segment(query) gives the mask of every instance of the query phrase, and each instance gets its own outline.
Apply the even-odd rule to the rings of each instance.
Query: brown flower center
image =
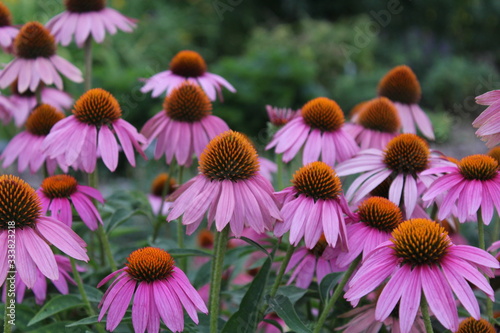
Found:
[[[100,11],[106,7],[106,1],[104,0],[65,0],[65,5],[67,9],[69,12],[80,13],[84,13],[96,11]]]
[[[402,259],[402,264],[420,265],[429,264],[437,264],[447,252],[448,247],[452,245],[445,229],[435,222],[427,219],[412,219],[401,223],[392,233],[392,237],[393,247],[397,256]]]
[[[460,324],[457,333],[495,333],[496,331],[494,327],[487,320],[483,319],[477,320],[472,317],[471,317],[464,319]]]
[[[494,158],[487,155],[482,155],[478,154],[465,157],[460,161],[458,165],[460,172],[465,179],[472,180],[479,180],[484,181],[489,180],[495,177],[498,173],[498,162]]]
[[[373,228],[387,232],[392,232],[403,220],[402,213],[397,205],[385,198],[379,197],[370,197],[361,203],[358,208],[358,213],[361,221]]]
[[[45,136],[49,134],[51,129],[56,123],[64,118],[64,114],[52,106],[47,104],[41,104],[34,109],[27,119],[26,123],[26,127],[27,131],[34,135],[41,136]]]
[[[21,29],[15,39],[14,43],[16,56],[26,59],[34,59],[40,57],[50,58],[52,56],[56,53],[56,44],[53,36],[48,29],[38,22],[27,22]]]
[[[493,148],[488,152],[488,154],[487,155],[495,159],[500,166],[500,146],[498,146]]]
[[[328,246],[328,244],[324,235],[325,234],[322,234],[316,245],[310,250],[316,257],[321,257]]]
[[[163,196],[163,191],[165,190],[165,186],[168,185],[168,187],[165,194],[167,195],[173,193],[177,187],[177,185],[175,179],[171,178],[170,177],[167,173],[161,173],[154,179],[151,188],[151,192],[154,196],[161,197]]]
[[[21,179],[12,175],[0,175],[0,230],[7,230],[11,226],[8,222],[14,222],[16,228],[22,229],[26,227],[35,228],[36,220],[40,217],[42,208],[40,200],[34,189]]]
[[[12,16],[10,11],[8,7],[6,6],[1,2],[0,3],[0,27],[9,26],[13,25],[12,24]]]
[[[230,180],[235,182],[239,180],[244,180],[254,176],[259,170],[259,166],[258,157],[255,149],[249,141],[242,134],[230,130],[223,133],[216,137],[209,143],[200,157],[199,168],[200,172],[210,179],[219,181]]]
[[[418,79],[410,67],[404,65],[395,67],[384,76],[379,83],[378,88],[378,95],[386,97],[393,101],[405,104],[415,104],[419,102],[421,97],[421,88]]]
[[[312,100],[305,104],[302,109],[301,114],[306,124],[313,128],[323,131],[334,131],[340,129],[345,120],[344,115],[338,104],[334,101],[324,97],[320,97]]]
[[[388,99],[384,97],[380,97],[367,103],[359,113],[359,116],[357,122],[365,128],[381,132],[390,133],[398,132],[401,125],[397,110],[393,103]]]
[[[209,249],[213,248],[214,242],[214,235],[211,231],[207,229],[202,229],[198,234],[198,243],[201,248],[205,249]]]
[[[392,170],[399,174],[403,173],[406,174],[410,174],[414,176],[418,173],[423,171],[427,168],[429,160],[430,152],[429,148],[425,141],[416,135],[407,133],[405,134],[401,134],[391,140],[388,144],[385,150],[385,154],[384,163]]]
[[[75,178],[69,175],[56,175],[44,179],[41,185],[41,189],[46,196],[51,199],[58,198],[67,198],[71,195],[76,192],[78,183]]]
[[[78,120],[84,123],[95,125],[101,125],[109,123],[121,117],[122,113],[119,103],[110,93],[100,88],[96,88],[88,91],[77,100],[74,106],[73,113]]]
[[[175,264],[174,260],[169,253],[161,249],[152,247],[144,247],[146,248],[139,249],[131,253],[127,259],[128,263],[125,264],[128,268],[127,273],[137,281],[152,282],[165,279],[170,276]]]
[[[351,120],[359,114],[365,107],[367,105],[371,102],[369,101],[362,101],[354,106],[349,112],[349,119],[351,119]]]
[[[308,164],[299,169],[293,176],[292,183],[299,194],[303,194],[314,199],[316,201],[320,199],[324,200],[335,199],[342,191],[342,187],[340,179],[335,172],[334,169],[325,163],[317,161]]]
[[[191,77],[199,77],[203,75],[207,70],[207,66],[205,61],[202,56],[198,53],[194,51],[187,50],[183,50],[176,54],[170,63],[170,70],[175,74],[186,78]]]
[[[172,119],[178,121],[191,123],[200,121],[205,117],[211,114],[212,108],[212,103],[201,87],[191,82],[186,81],[177,88],[172,91],[170,95],[165,98],[164,103],[164,109],[167,115]]]

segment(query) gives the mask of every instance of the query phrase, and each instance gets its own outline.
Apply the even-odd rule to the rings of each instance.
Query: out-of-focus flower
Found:
[[[300,115],[300,110],[294,110],[290,108],[282,108],[274,107],[266,104],[266,110],[271,124],[277,127],[281,127],[285,125],[299,115]]]
[[[12,16],[10,10],[4,4],[0,2],[0,45],[4,51],[8,53],[12,53],[13,49],[12,47],[14,40],[17,35],[19,31],[16,27],[12,26]]]
[[[151,191],[148,195],[148,200],[152,208],[153,213],[156,215],[160,215],[160,208],[162,209],[161,214],[162,215],[166,216],[172,204],[173,203],[165,201],[162,208],[161,208],[162,204],[162,199],[164,199],[164,193],[166,197],[171,194],[176,190],[178,186],[174,178],[170,177],[167,173],[160,173],[154,180],[151,186]]]
[[[476,103],[489,106],[472,122],[473,127],[478,128],[476,135],[486,142],[487,147],[493,147],[500,143],[500,90],[493,90],[476,97]]]

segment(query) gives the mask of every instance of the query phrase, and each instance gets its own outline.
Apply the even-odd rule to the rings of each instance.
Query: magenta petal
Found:
[[[115,171],[118,164],[118,145],[116,139],[110,129],[106,126],[101,126],[98,136],[98,144],[99,150],[104,163],[110,171]]]
[[[183,331],[184,327],[184,320],[182,307],[178,298],[163,281],[156,281],[151,285],[154,289],[155,304],[162,319],[168,328],[174,332],[179,332]]]
[[[27,250],[30,254],[33,260],[43,275],[52,280],[57,280],[59,277],[59,273],[57,265],[52,251],[48,245],[37,235],[33,229],[29,228],[25,228],[23,231],[23,239]]]
[[[446,260],[442,260],[441,265],[442,269],[445,276],[453,291],[464,307],[476,320],[480,320],[480,312],[479,305],[475,296],[471,288],[465,279],[459,274],[457,274],[457,269],[453,268],[453,264]]]
[[[402,293],[399,311],[399,315],[401,331],[403,333],[410,333],[416,316],[419,309],[422,291],[421,282],[420,272],[420,268],[416,268],[409,274],[406,285],[406,288],[404,288]]]
[[[377,303],[375,315],[375,319],[382,321],[386,319],[391,313],[401,297],[402,293],[407,287],[408,282],[407,280],[410,273],[411,269],[408,265],[404,265],[398,269],[394,275],[392,276],[380,295]]]
[[[36,265],[25,246],[25,230],[18,229],[16,232],[16,268],[20,278],[29,288],[33,287],[36,281],[37,275]]]
[[[137,283],[134,279],[129,279],[123,286],[114,298],[108,312],[106,327],[110,331],[114,330],[119,324],[123,317],[129,305],[133,295],[135,287]]]
[[[147,282],[139,283],[135,292],[132,309],[132,320],[135,333],[144,333],[147,327],[148,319],[149,321],[148,315],[150,311],[150,296],[149,285]]]

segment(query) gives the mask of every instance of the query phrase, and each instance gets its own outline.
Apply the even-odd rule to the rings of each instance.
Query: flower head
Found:
[[[403,65],[394,68],[387,73],[380,81],[378,87],[378,92],[379,96],[386,97],[393,101],[399,113],[403,127],[403,132],[408,133],[416,133],[416,127],[429,139],[434,140],[434,134],[432,124],[429,118],[419,106],[418,104],[421,98],[421,88],[418,79],[410,67]]]
[[[473,127],[478,128],[476,135],[486,142],[487,147],[492,148],[500,143],[500,128],[499,124],[500,114],[500,90],[493,90],[476,97],[476,104],[485,105],[489,106],[472,122]]]
[[[155,158],[158,159],[165,153],[167,163],[170,164],[174,157],[179,165],[190,166],[192,162],[192,156],[194,152],[198,158],[210,140],[219,134],[230,129],[225,122],[219,118],[212,115],[212,104],[206,94],[199,86],[191,82],[187,81],[182,83],[167,96],[164,101],[164,110],[159,113],[148,121],[144,126],[141,132],[148,140],[148,145],[156,138],[158,139],[155,149]]]
[[[475,318],[471,317],[465,319],[461,322],[458,330],[457,333],[495,333],[496,331],[492,324],[490,324],[487,320],[483,319],[476,320]]]
[[[327,98],[321,97],[312,100],[305,104],[301,110],[301,114],[289,122],[274,135],[273,140],[265,147],[268,149],[275,147],[275,151],[279,154],[283,153],[283,161],[288,162],[292,160],[304,144],[303,159],[303,164],[305,164],[319,160],[321,154],[321,159],[330,166],[334,165],[336,161],[339,162],[349,159],[357,152],[359,148],[352,137],[346,133],[343,127],[345,119],[342,111],[336,102]]]
[[[480,318],[479,305],[468,282],[473,284],[488,295],[493,301],[494,297],[493,290],[479,269],[500,267],[498,261],[484,250],[465,245],[456,245],[452,243],[445,230],[435,222],[425,219],[412,219],[401,223],[393,232],[390,240],[381,244],[366,257],[358,271],[351,279],[345,298],[356,305],[360,298],[366,295],[389,278],[389,281],[378,298],[375,315],[376,320],[383,321],[389,316],[399,301],[399,316],[401,332],[406,333],[410,331],[418,310],[422,293],[426,299],[432,312],[445,328],[455,331],[458,329],[458,315],[453,292],[467,311],[476,319]]]
[[[222,86],[234,93],[236,91],[232,85],[219,75],[208,72],[206,62],[200,54],[194,51],[188,50],[183,50],[176,54],[171,61],[169,70],[157,74],[145,80],[146,83],[140,92],[146,93],[152,91],[152,96],[157,97],[164,93],[168,95],[176,88],[185,81],[189,81],[201,87],[212,101],[216,99],[217,93],[222,100]]]
[[[171,202],[164,202],[162,208],[162,200],[167,196],[173,193],[178,187],[175,179],[166,173],[160,173],[152,182],[150,194],[148,194],[148,199],[153,211],[153,213],[157,215],[160,214],[160,209],[162,210],[161,214],[166,216],[171,206]]]
[[[277,127],[281,127],[285,125],[290,121],[300,114],[300,110],[293,110],[290,108],[281,108],[275,107],[268,105],[266,105],[266,110],[271,124]]]
[[[276,200],[273,194],[273,188],[269,181],[259,174],[259,166],[258,157],[254,147],[242,134],[232,131],[227,131],[214,138],[207,146],[200,157],[199,166],[200,174],[189,181],[178,189],[172,196],[175,200],[167,220],[171,221],[183,215],[182,223],[186,225],[188,234],[194,232],[198,227],[207,211],[209,225],[215,220],[217,230],[221,231],[229,224],[232,232],[239,238],[242,234],[244,226],[249,226],[258,233],[262,233],[266,230],[271,230],[275,221],[281,219]]]
[[[183,307],[191,318],[197,325],[198,321],[197,310],[207,314],[208,311],[198,292],[193,288],[183,271],[176,267],[173,259],[169,253],[159,248],[147,247],[133,251],[127,259],[126,267],[113,273],[101,281],[98,287],[103,285],[118,274],[118,278],[113,283],[104,296],[99,306],[101,310],[99,317],[99,322],[108,312],[106,330],[112,331],[116,328],[122,319],[132,299],[132,320],[135,332],[144,332],[155,333],[160,331],[160,318],[172,332],[181,332],[184,328],[184,320]]]
[[[88,91],[77,100],[73,109],[73,115],[66,118],[55,126],[45,140],[43,146],[47,155],[54,158],[61,155],[66,164],[76,169],[82,169],[89,174],[94,171],[99,151],[104,163],[111,171],[115,170],[118,164],[119,147],[115,135],[116,135],[127,158],[131,165],[135,166],[134,148],[145,158],[144,152],[139,144],[147,140],[129,123],[121,119],[122,111],[116,99],[108,92],[99,88]]]
[[[14,40],[18,33],[18,29],[12,26],[12,16],[10,11],[6,5],[0,2],[0,45],[4,51],[9,52],[7,53],[12,53],[13,49],[12,48]]]
[[[59,72],[74,82],[82,82],[83,80],[80,70],[67,61],[56,54],[57,49],[53,35],[41,24],[37,22],[29,22],[24,25],[15,39],[14,44],[16,58],[5,67],[0,73],[0,87],[5,88],[17,79],[18,84],[17,88],[20,93],[26,92],[29,88],[33,93],[42,82],[48,85],[54,84],[62,91],[63,85]]]

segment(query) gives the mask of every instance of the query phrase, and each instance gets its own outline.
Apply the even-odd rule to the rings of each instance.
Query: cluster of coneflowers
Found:
[[[237,91],[225,79],[208,71],[204,59],[196,51],[180,51],[171,61],[168,70],[146,79],[142,92],[164,98],[163,108],[138,131],[122,117],[121,106],[109,91],[91,86],[92,44],[119,30],[131,33],[137,22],[107,7],[104,0],[65,0],[66,11],[44,24],[28,21],[19,29],[12,25],[9,9],[0,3],[0,46],[14,57],[0,72],[0,88],[11,87],[11,95],[0,95],[0,119],[5,125],[13,120],[20,129],[0,154],[3,169],[17,164],[17,172],[43,173],[44,179],[37,190],[16,175],[0,175],[0,284],[3,288],[5,305],[13,301],[6,291],[6,280],[10,271],[8,238],[13,222],[16,236],[15,261],[17,302],[22,302],[27,288],[33,291],[37,305],[46,302],[48,278],[62,295],[70,292],[70,285],[77,285],[89,317],[97,314],[88,299],[80,272],[90,269],[74,261],[89,261],[86,241],[72,229],[74,220],[80,221],[99,237],[109,273],[96,287],[112,282],[99,305],[98,322],[106,318],[106,325],[90,323],[98,331],[117,329],[130,307],[133,332],[160,333],[162,323],[172,332],[184,331],[184,309],[194,323],[199,323],[198,311],[209,314],[210,333],[219,332],[222,279],[227,279],[224,259],[227,248],[250,241],[261,248],[250,258],[247,271],[234,280],[234,284],[249,284],[260,269],[254,264],[262,259],[274,260],[274,282],[267,293],[272,300],[284,282],[304,289],[316,288],[329,273],[343,274],[327,298],[314,304],[313,332],[377,332],[383,327],[393,332],[430,332],[439,324],[453,332],[494,332],[493,291],[488,280],[500,266],[498,260],[486,251],[484,225],[499,224],[500,199],[499,148],[493,148],[488,155],[470,155],[459,161],[431,149],[426,139],[435,139],[431,122],[419,105],[422,90],[414,73],[408,66],[395,67],[380,80],[377,96],[354,107],[347,123],[342,109],[333,99],[317,97],[296,110],[267,106],[273,136],[265,149],[276,151],[276,164],[260,156],[248,136],[230,129],[223,120],[212,114],[214,101],[222,99],[222,89]],[[154,182],[149,199],[155,219],[150,246],[134,250],[118,270],[99,211],[105,200],[96,185],[99,159],[112,173],[118,166],[120,152],[135,167],[137,152],[144,158],[149,147],[155,159],[164,158],[169,168],[188,169],[198,163],[195,177],[185,182],[162,172]],[[185,258],[174,261],[174,255],[154,245],[164,221],[177,221],[179,249],[184,247],[183,234],[198,234],[201,247],[212,252],[210,284],[196,290],[181,267],[187,269]],[[474,122],[478,134],[491,148],[500,143],[500,91],[492,91],[478,97],[476,102],[489,106]],[[262,296],[254,320],[253,329],[272,333],[289,324],[290,316],[270,311]],[[73,41],[85,51],[85,74],[57,54],[57,43],[66,46]],[[477,247],[465,244],[456,231],[461,222],[477,224]],[[76,83],[85,81],[85,92],[74,102],[64,90],[61,75]],[[331,324],[332,312],[342,295],[354,309],[340,316],[344,325]],[[282,176],[286,170],[294,172],[290,185],[285,187]],[[458,309],[463,308],[471,317],[460,321]],[[472,287],[487,296],[481,305]],[[297,170],[289,170],[294,159],[303,165]],[[12,326],[5,320],[4,332],[11,332]],[[274,257],[283,248],[281,264]],[[500,242],[493,243],[489,251],[497,251]],[[77,180],[88,174],[88,185]],[[207,259],[193,258],[196,266]],[[277,173],[274,187],[271,174]]]

